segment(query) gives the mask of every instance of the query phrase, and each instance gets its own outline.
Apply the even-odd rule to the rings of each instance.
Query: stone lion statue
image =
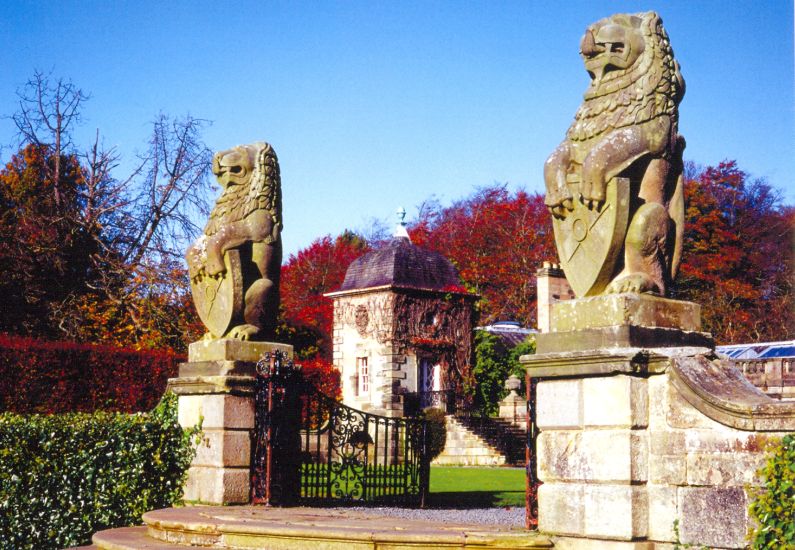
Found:
[[[278,159],[271,145],[261,142],[248,145],[242,145],[214,154],[212,170],[222,188],[222,192],[211,213],[203,235],[190,246],[186,253],[194,300],[202,320],[209,330],[205,338],[230,338],[259,340],[272,335],[279,306],[279,278],[281,262],[281,232],[282,228],[281,187]]]
[[[649,12],[632,15],[619,14],[597,21],[587,29],[582,39],[580,49],[591,83],[564,140],[547,159],[544,169],[547,205],[556,221],[564,220],[577,208],[584,207],[598,214],[605,206],[607,184],[615,177],[627,178],[629,187],[628,215],[622,254],[617,255],[606,286],[594,286],[596,293],[645,292],[663,295],[677,271],[681,254],[684,213],[682,189],[682,153],[685,146],[684,138],[678,134],[678,105],[684,95],[685,85],[658,13]],[[581,229],[576,239],[586,240],[585,229]]]

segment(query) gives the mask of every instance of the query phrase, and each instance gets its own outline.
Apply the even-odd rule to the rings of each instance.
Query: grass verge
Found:
[[[429,506],[439,508],[480,508],[514,506],[525,506],[525,468],[489,467],[451,467],[431,466]]]

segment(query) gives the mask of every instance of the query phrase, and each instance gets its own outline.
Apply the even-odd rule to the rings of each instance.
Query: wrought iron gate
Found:
[[[344,405],[320,392],[304,378],[299,366],[295,366],[279,351],[267,355],[257,364],[255,429],[252,444],[252,503],[283,505],[386,504],[423,505],[427,494],[430,466],[426,451],[426,424],[423,420],[385,417],[363,412]]]
[[[537,474],[537,439],[538,431],[536,421],[537,378],[531,378],[526,374],[527,421],[527,436],[525,450],[526,480],[526,529],[538,529],[538,490],[540,483]]]

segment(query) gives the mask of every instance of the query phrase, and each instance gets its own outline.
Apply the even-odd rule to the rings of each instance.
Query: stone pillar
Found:
[[[185,502],[207,504],[244,504],[249,502],[250,490],[251,437],[254,426],[254,380],[256,363],[266,352],[280,350],[292,359],[292,346],[285,344],[222,339],[195,342],[189,346],[189,361],[180,365],[178,378],[169,379],[169,388],[179,396],[179,422],[184,428],[202,424],[202,437],[195,457],[189,469],[184,494]]]
[[[649,548],[649,516],[654,513],[647,485],[649,478],[649,378],[664,373],[674,346],[692,346],[691,351],[708,352],[713,345],[710,336],[700,332],[698,305],[642,295],[601,296],[553,304],[549,331],[537,337],[538,354],[521,358],[529,377],[538,378],[536,404],[538,478],[543,483],[539,490],[539,530],[556,535],[560,544],[568,548]]]
[[[541,333],[549,332],[550,328],[550,315],[551,307],[556,303],[563,300],[569,300],[574,299],[575,295],[568,283],[563,272],[558,264],[553,264],[549,262],[544,262],[542,267],[536,272],[537,282],[537,307],[538,329]]]

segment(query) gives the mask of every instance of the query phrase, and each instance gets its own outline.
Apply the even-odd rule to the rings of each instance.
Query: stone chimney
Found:
[[[544,262],[542,267],[536,272],[537,280],[537,308],[538,330],[543,333],[549,332],[550,328],[550,314],[552,305],[557,302],[576,298],[574,292],[569,285],[559,264],[555,264],[548,262]]]

